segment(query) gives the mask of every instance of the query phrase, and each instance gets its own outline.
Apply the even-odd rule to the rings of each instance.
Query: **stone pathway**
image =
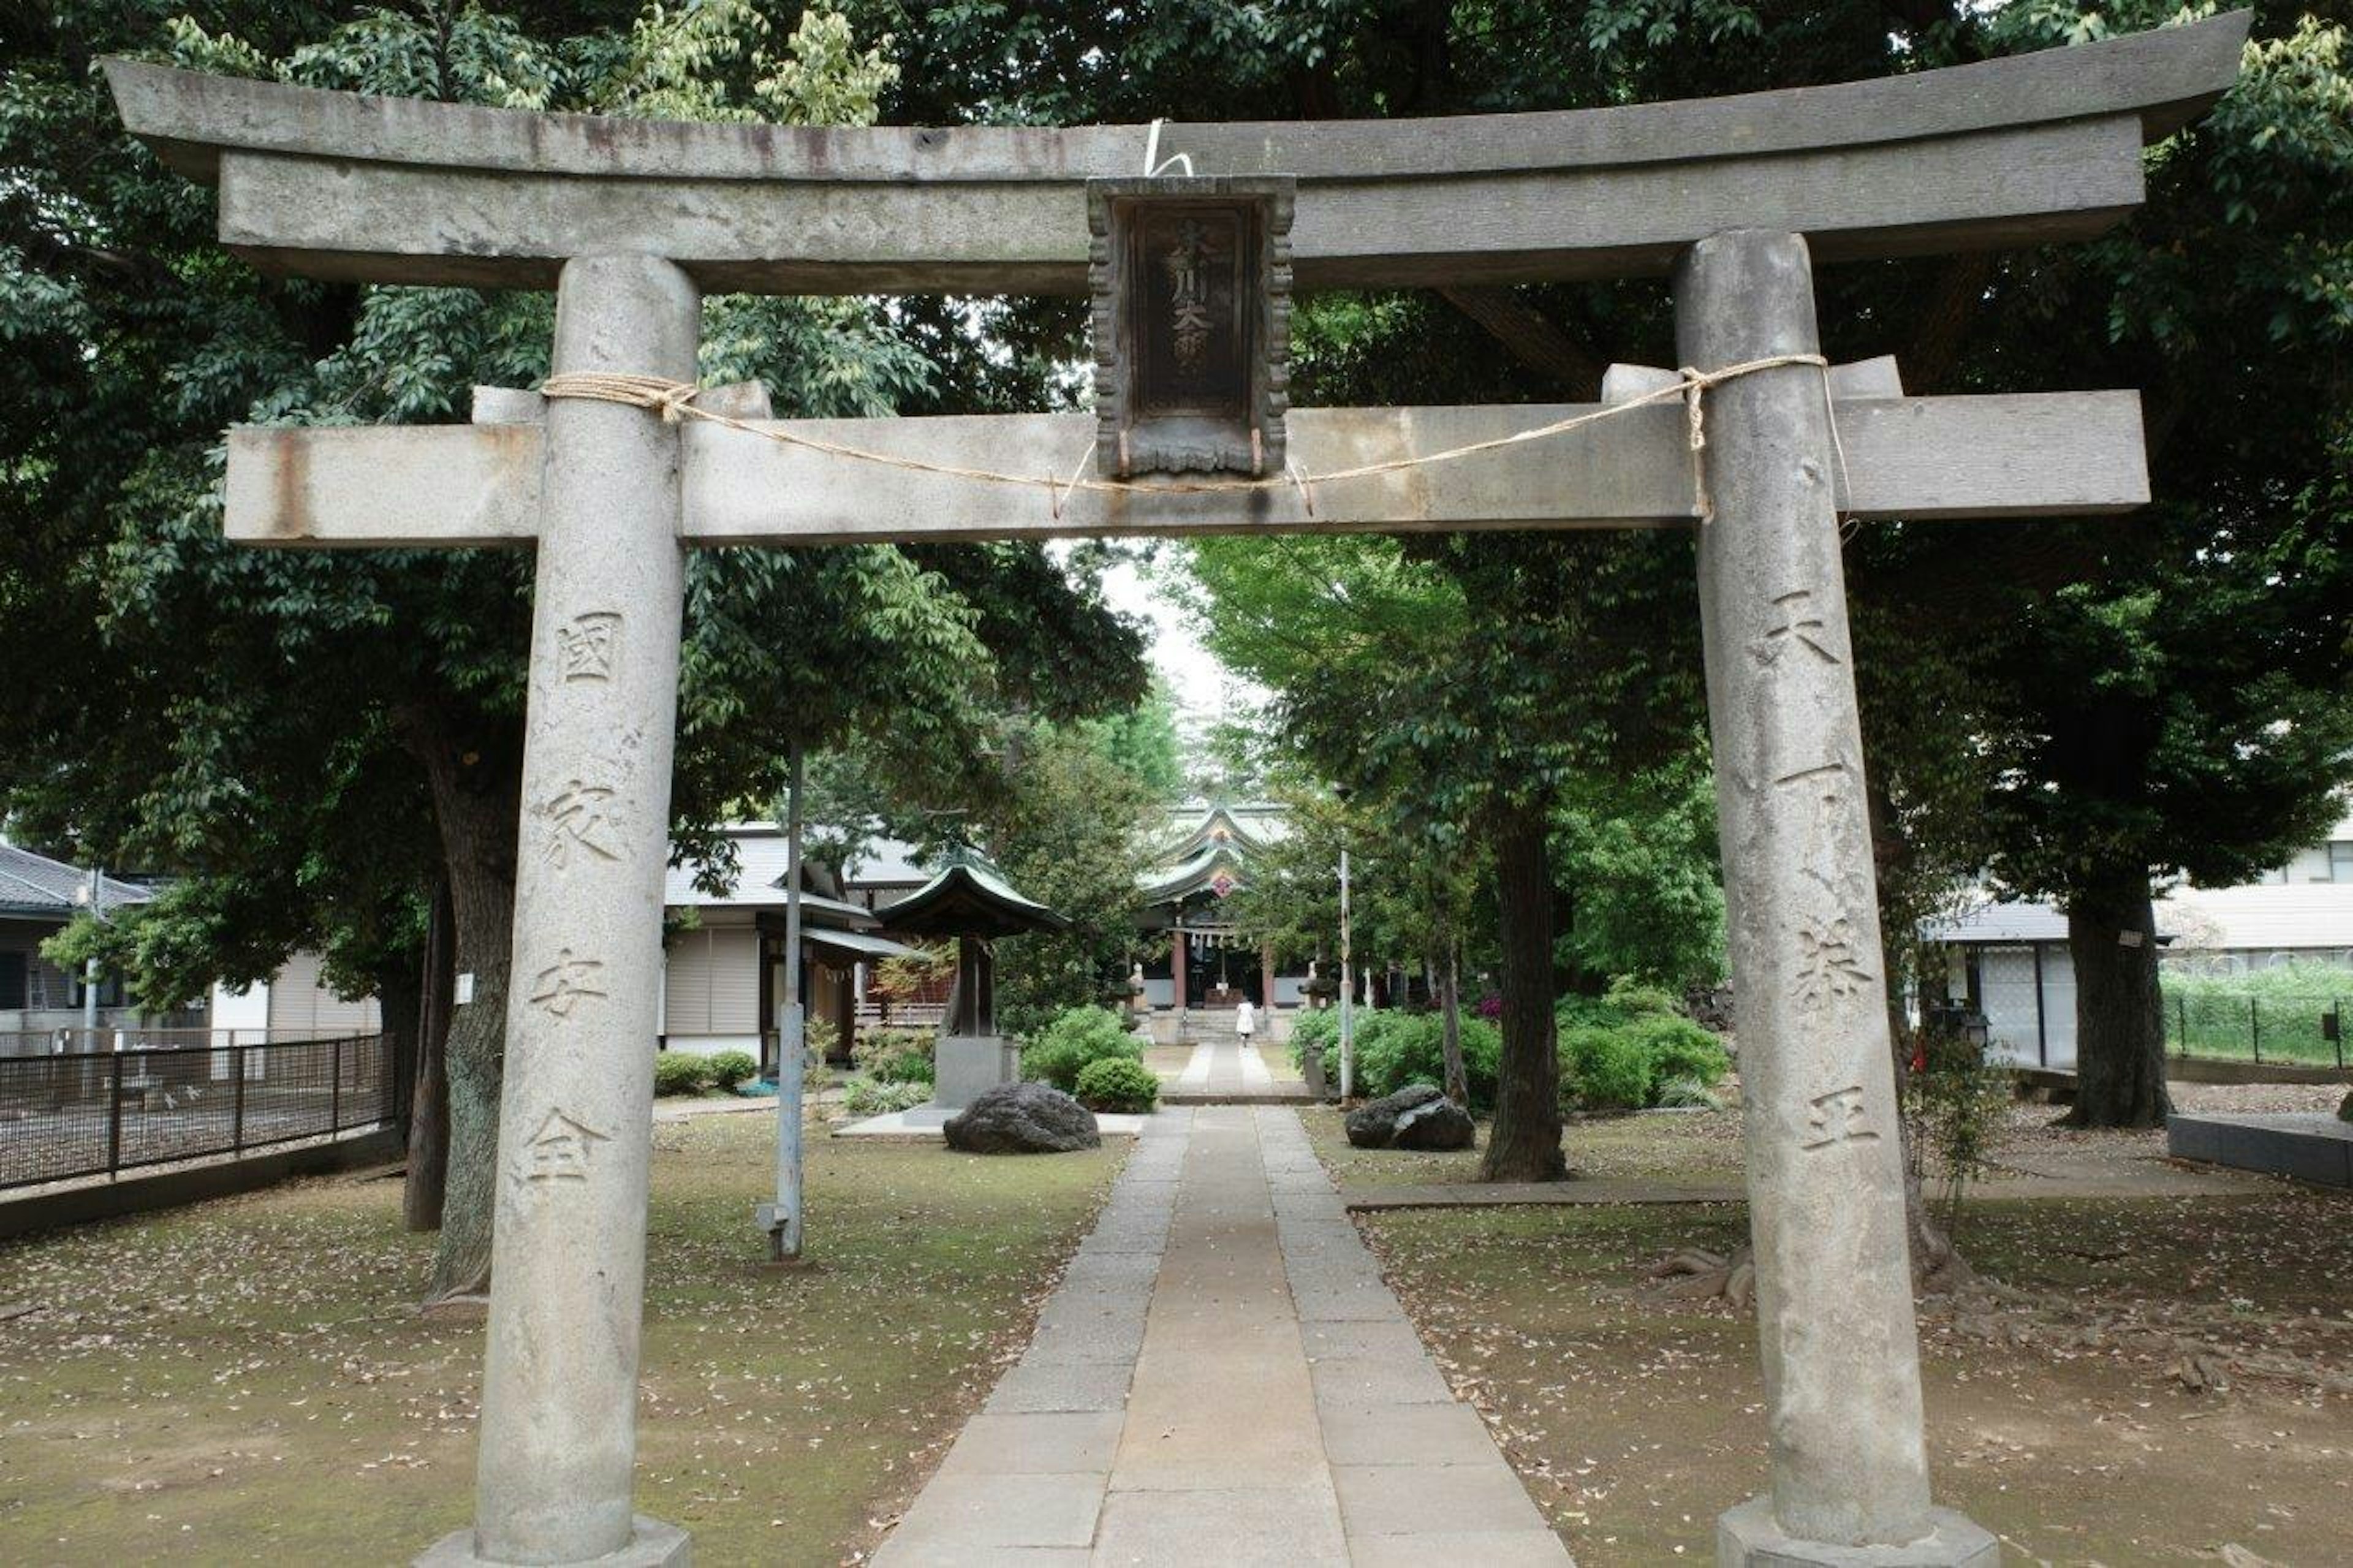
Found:
[[[1306,1102],[1308,1097],[1303,1084],[1289,1074],[1278,1080],[1258,1047],[1229,1037],[1206,1039],[1194,1046],[1186,1065],[1172,1079],[1164,1076],[1164,1099],[1170,1104],[1213,1104]]]
[[[1472,1410],[1454,1400],[1359,1239],[1290,1110],[1216,1105],[1164,1111],[1151,1119],[1102,1216],[1045,1308],[1029,1352],[1004,1378],[877,1556],[878,1568],[989,1564],[1419,1564],[1568,1565],[1569,1560]]]

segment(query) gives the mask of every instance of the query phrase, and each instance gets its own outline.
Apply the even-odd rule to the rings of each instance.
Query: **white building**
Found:
[[[2287,962],[2328,963],[2353,969],[2353,817],[2347,817],[2327,838],[2253,884],[2214,889],[2180,885],[2160,894],[2155,910],[2163,967],[2201,973],[2242,973]],[[1988,900],[1956,918],[1924,925],[1923,940],[1947,946],[1948,994],[1985,1013],[1999,1053],[2021,1064],[2072,1069],[2075,1060],[2074,982],[2064,914],[2049,902]]]

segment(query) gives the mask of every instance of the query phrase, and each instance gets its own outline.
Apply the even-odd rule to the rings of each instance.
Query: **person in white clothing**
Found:
[[[1246,999],[1238,1004],[1235,1017],[1235,1031],[1241,1044],[1247,1046],[1250,1041],[1255,1026],[1255,1016],[1252,1005]]]

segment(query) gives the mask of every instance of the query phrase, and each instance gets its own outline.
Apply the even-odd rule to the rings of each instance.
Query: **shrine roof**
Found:
[[[1248,882],[1244,858],[1232,844],[1212,844],[1177,866],[1149,868],[1138,878],[1140,891],[1147,904],[1175,902],[1206,889],[1216,890],[1220,897]],[[1229,880],[1220,889],[1217,881],[1221,873]]]
[[[878,912],[886,930],[908,935],[997,937],[1061,929],[1069,923],[1065,916],[1016,891],[991,865],[968,853],[955,857],[924,886]]]

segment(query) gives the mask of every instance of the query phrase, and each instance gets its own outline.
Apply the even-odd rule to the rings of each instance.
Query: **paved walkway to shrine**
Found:
[[[1173,1076],[1162,1069],[1164,1098],[1169,1104],[1306,1103],[1311,1100],[1303,1082],[1289,1070],[1287,1060],[1279,1078],[1260,1047],[1228,1036],[1208,1037],[1196,1044],[1181,1069]]]
[[[1293,1111],[1276,1107],[1207,1106],[1166,1110],[1151,1118],[1098,1223],[1045,1308],[1029,1352],[1008,1373],[876,1557],[879,1568],[942,1564],[1399,1564],[1567,1565],[1570,1560],[1471,1408],[1455,1401],[1349,1222]]]

